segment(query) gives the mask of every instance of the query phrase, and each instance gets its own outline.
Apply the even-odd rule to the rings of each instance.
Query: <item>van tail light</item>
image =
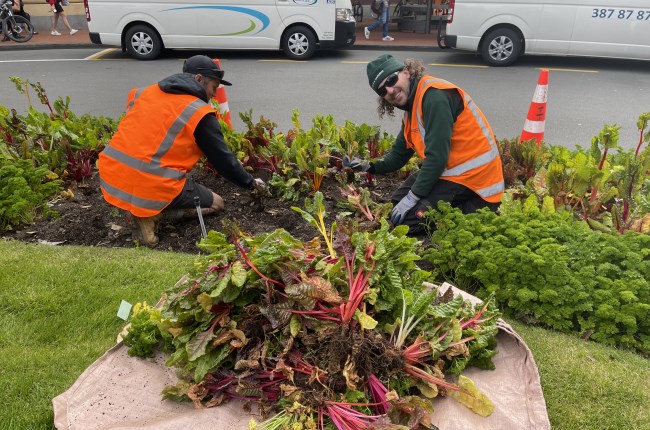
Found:
[[[88,0],[84,0],[84,6],[85,10],[86,18],[87,21],[91,21],[91,18],[89,9]]]
[[[447,13],[447,22],[448,24],[453,22],[454,13],[455,1],[456,0],[449,0],[448,4]]]

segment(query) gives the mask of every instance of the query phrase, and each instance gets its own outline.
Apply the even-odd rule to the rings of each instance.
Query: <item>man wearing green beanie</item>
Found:
[[[424,74],[425,68],[419,60],[408,59],[404,63],[389,54],[384,54],[367,64],[367,74],[370,87],[378,96],[378,111],[380,119],[386,114],[393,117],[396,108],[404,112],[401,130],[390,150],[382,158],[371,161],[344,157],[343,165],[356,171],[380,174],[384,174],[398,170],[408,163],[414,154],[421,159],[421,168],[409,176],[391,197],[394,206],[390,220],[396,225],[409,225],[409,234],[418,235],[425,232],[423,221],[424,213],[431,208],[437,208],[438,201],[444,201],[468,214],[485,207],[497,211],[504,189],[502,165],[495,137],[487,120],[476,104],[464,90],[445,80]]]

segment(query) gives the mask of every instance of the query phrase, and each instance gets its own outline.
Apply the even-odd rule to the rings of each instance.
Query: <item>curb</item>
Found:
[[[5,46],[0,45],[0,51],[25,51],[34,50],[57,49],[91,49],[91,48],[100,46],[102,45],[95,45],[91,43],[86,44],[82,43],[70,44],[62,44],[58,45],[52,44],[42,44],[22,45],[15,42],[10,42],[14,44]]]

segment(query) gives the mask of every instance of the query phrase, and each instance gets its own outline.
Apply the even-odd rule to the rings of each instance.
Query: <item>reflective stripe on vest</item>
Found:
[[[464,91],[447,81],[442,79],[429,76],[424,76],[415,91],[421,91],[421,94],[417,94],[414,103],[419,105],[414,107],[418,132],[420,136],[420,146],[410,139],[411,132],[406,133],[410,128],[410,112],[405,112],[403,121],[407,145],[415,151],[420,158],[424,159],[424,144],[426,137],[426,131],[422,117],[422,100],[427,89],[431,87],[441,89],[456,89],[462,95],[465,109],[469,112],[479,128],[489,147],[485,152],[455,166],[445,168],[440,178],[452,178],[460,176],[470,171],[492,163],[500,157],[498,147],[491,130],[484,120],[482,115],[474,102]],[[500,180],[486,187],[480,188],[470,187],[484,199],[503,193],[505,186],[501,173]],[[441,84],[439,88],[436,84]],[[454,139],[452,135],[452,143]]]
[[[170,149],[180,131],[184,128],[188,121],[196,111],[207,104],[199,99],[189,104],[174,121],[168,131],[149,163],[131,156],[110,146],[110,144],[106,146],[103,152],[108,156],[133,168],[142,172],[151,174],[162,177],[180,180],[186,177],[185,172],[174,169],[161,166],[161,159]]]
[[[139,97],[144,90],[146,88],[140,88],[133,91],[132,92],[133,96],[132,97],[130,92],[129,97],[128,101],[127,99],[126,111],[128,112],[133,106],[135,102]]]
[[[160,201],[142,198],[123,191],[107,183],[100,178],[100,185],[106,193],[115,197],[134,206],[157,211],[161,211],[170,203],[166,201]]]
[[[486,152],[473,159],[452,168],[444,170],[442,176],[457,176],[470,170],[488,163],[498,157],[499,157],[499,151],[495,140],[481,117],[476,110],[476,107],[473,101],[469,96],[465,95],[466,106],[469,108],[480,127],[483,135],[485,136],[489,143],[490,147],[489,151]]]

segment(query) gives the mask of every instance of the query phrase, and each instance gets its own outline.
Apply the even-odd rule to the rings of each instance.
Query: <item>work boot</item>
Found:
[[[143,217],[131,216],[134,223],[132,234],[133,239],[151,248],[155,247],[159,242],[158,236],[156,235],[158,224],[163,219],[163,214],[161,213],[151,217]]]
[[[174,208],[172,209],[167,209],[163,212],[165,220],[172,222],[175,222],[181,220],[187,220],[197,218],[197,213],[195,208],[190,208],[184,209]],[[217,209],[210,208],[201,208],[201,212],[203,217],[218,213]]]

